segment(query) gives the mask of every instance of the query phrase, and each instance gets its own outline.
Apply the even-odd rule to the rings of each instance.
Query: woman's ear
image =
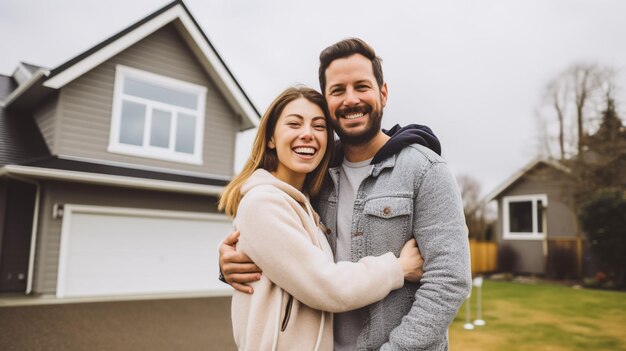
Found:
[[[268,147],[271,149],[275,149],[275,144],[273,138],[273,136],[268,142]]]

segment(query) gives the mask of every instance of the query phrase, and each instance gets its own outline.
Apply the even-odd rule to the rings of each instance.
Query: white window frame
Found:
[[[117,64],[116,68],[112,116],[109,145],[108,152],[190,164],[203,165],[202,154],[205,112],[206,87],[153,73]],[[124,94],[124,82],[127,77],[135,78],[144,82],[197,95],[198,99],[198,109],[194,110],[148,99],[131,96]],[[139,146],[119,143],[123,100],[137,102],[146,105],[146,112],[144,130],[144,146]],[[174,151],[175,144],[176,122],[178,112],[196,116],[195,142],[193,154]],[[172,113],[170,133],[170,147],[167,149],[149,145],[152,116],[151,110],[156,107]]]
[[[543,240],[547,234],[547,219],[544,224],[543,233],[538,231],[538,226],[541,222],[537,217],[537,205],[538,201],[541,201],[545,209],[548,205],[548,199],[546,194],[535,194],[533,195],[529,195],[507,196],[503,197],[503,239],[508,240]],[[513,202],[527,202],[531,200],[532,206],[532,222],[533,232],[510,232],[510,221],[509,204]],[[546,209],[543,212],[544,219],[547,216]]]

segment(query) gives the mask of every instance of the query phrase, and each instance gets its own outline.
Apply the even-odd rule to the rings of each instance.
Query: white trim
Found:
[[[109,144],[107,150],[112,153],[116,153],[189,164],[202,165],[205,112],[205,105],[207,88],[203,86],[153,73],[117,64],[115,78]],[[127,78],[135,79],[146,83],[195,95],[197,99],[197,109],[193,109],[177,106],[149,99],[124,94],[124,83]],[[122,101],[130,101],[144,105],[146,109],[144,128],[143,145],[139,146],[120,143]],[[150,145],[150,140],[152,113],[154,108],[162,109],[171,113],[170,130],[170,139],[168,148],[155,147]],[[191,154],[175,151],[175,131],[177,127],[178,113],[184,113],[195,117],[194,153]]]
[[[220,175],[216,174],[172,169],[138,164],[96,159],[92,158],[59,154],[57,157],[60,159],[92,163],[117,167],[129,168],[133,169],[157,172],[177,175],[188,176],[206,179],[211,179],[228,181],[232,180],[232,176]]]
[[[51,78],[45,81],[42,85],[55,89],[59,89],[80,76],[97,66],[171,22],[178,18],[195,43],[212,67],[225,88],[222,92],[232,97],[236,110],[240,110],[242,114],[253,126],[257,127],[259,123],[258,114],[221,61],[216,53],[210,46],[199,29],[181,5],[176,5],[113,42]]]
[[[42,78],[47,76],[51,73],[48,70],[40,69],[33,74],[29,80],[20,85],[6,97],[4,101],[0,102],[0,107],[7,107],[21,95],[26,91],[31,88],[34,84]]]
[[[20,85],[26,82],[31,78],[33,74],[20,62],[16,68],[13,72],[12,76],[18,84],[19,85]]]
[[[535,194],[531,195],[526,195],[506,196],[502,198],[503,210],[503,240],[543,240],[547,235],[547,223],[543,223],[544,227],[543,232],[539,232],[538,229],[539,222],[537,216],[537,202],[541,200],[545,209],[548,205],[548,199],[546,194]],[[526,202],[529,201],[532,203],[532,223],[533,231],[531,232],[518,233],[509,231],[510,226],[509,205],[512,202]]]
[[[213,196],[218,195],[223,191],[224,187],[212,185],[194,184],[172,181],[159,180],[124,176],[108,175],[93,173],[73,171],[13,165],[8,165],[0,168],[0,175],[9,174],[28,176],[40,178],[87,183],[92,184],[109,185],[133,188],[183,193],[187,193]]]
[[[57,298],[64,298],[65,292],[65,285],[67,266],[68,247],[70,240],[70,227],[72,216],[77,213],[120,215],[131,217],[146,217],[195,220],[204,220],[230,222],[230,218],[222,214],[178,211],[136,208],[114,207],[86,205],[64,204],[64,209],[59,254],[56,295]]]

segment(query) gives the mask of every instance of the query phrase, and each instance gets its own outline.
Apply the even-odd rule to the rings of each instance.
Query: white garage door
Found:
[[[231,222],[226,216],[196,213],[69,205],[65,205],[63,218],[57,290],[57,297],[99,296],[224,291],[228,291],[228,286],[218,281],[217,248],[224,236],[233,230]]]

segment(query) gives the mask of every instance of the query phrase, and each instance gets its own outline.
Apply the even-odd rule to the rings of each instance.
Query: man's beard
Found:
[[[382,118],[383,110],[374,110],[371,106],[367,105],[367,106],[337,110],[335,114],[336,119],[331,119],[331,123],[335,131],[344,145],[359,146],[363,145],[372,140],[378,133],[381,129]],[[347,114],[357,112],[369,113],[369,117],[367,123],[366,128],[362,131],[355,134],[346,132],[342,127],[339,120]]]

